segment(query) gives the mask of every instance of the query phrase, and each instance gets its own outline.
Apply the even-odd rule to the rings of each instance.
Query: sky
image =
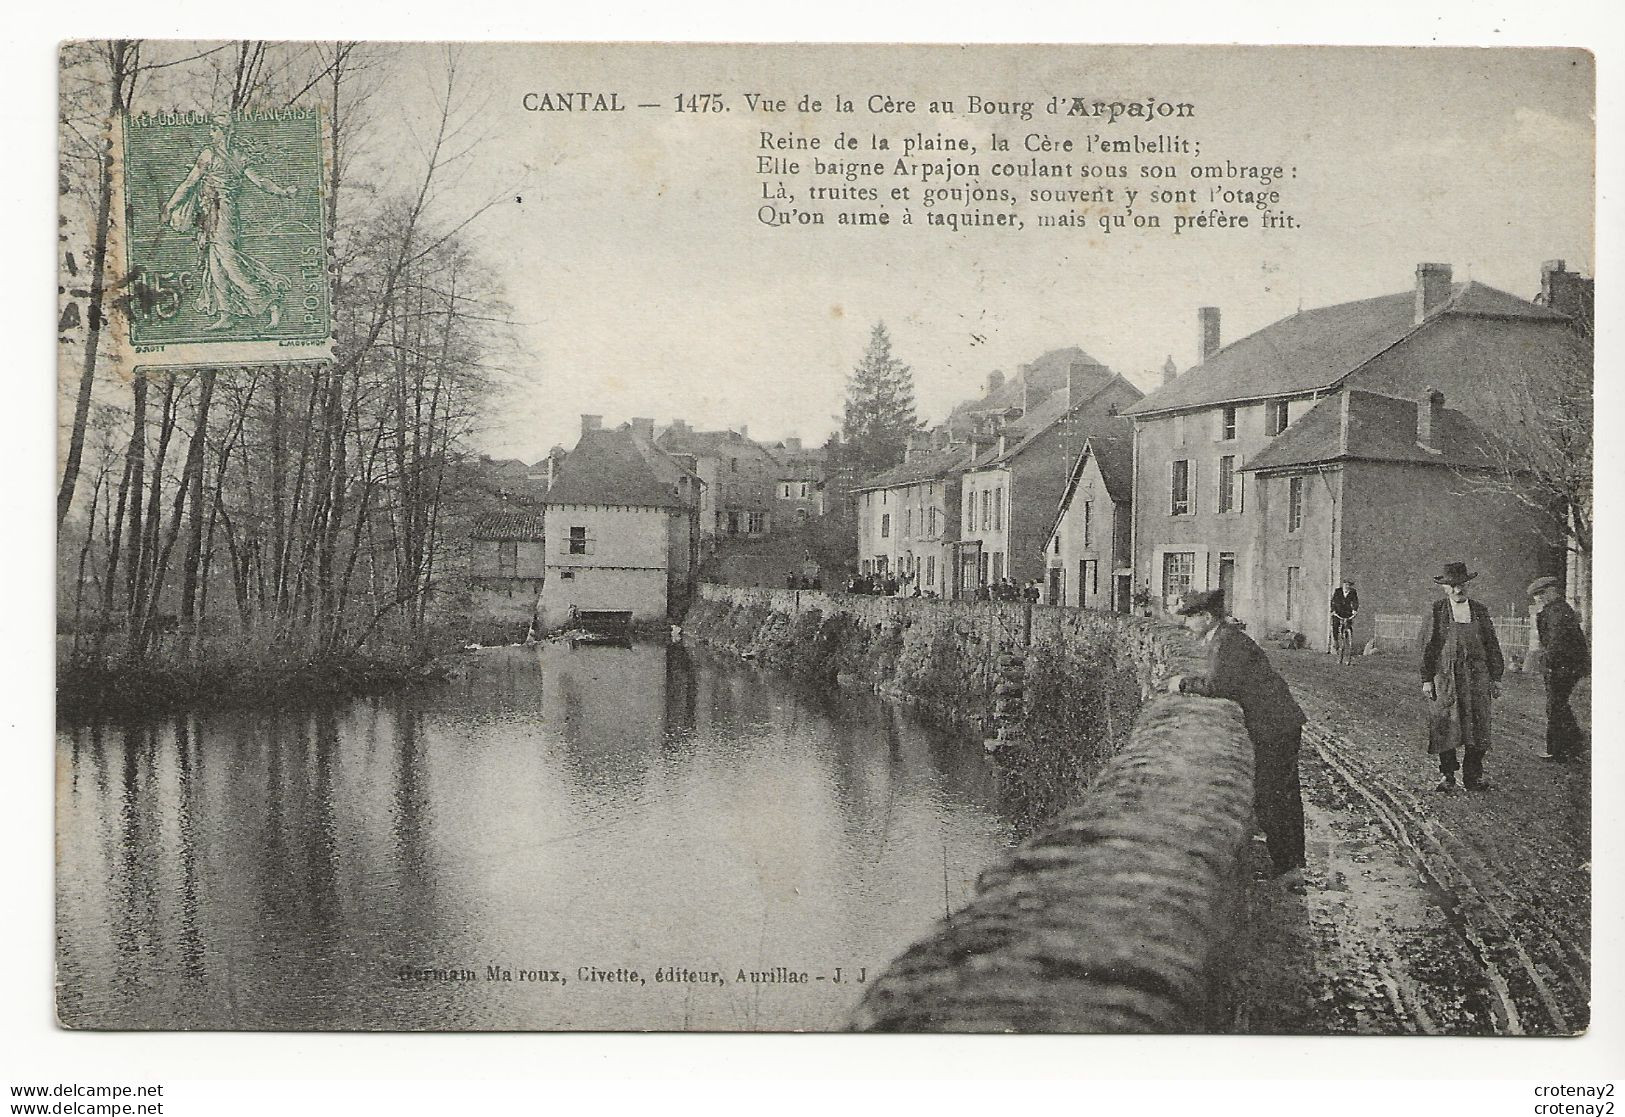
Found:
[[[1466,277],[1527,297],[1538,291],[1540,262],[1557,257],[1589,275],[1593,258],[1592,56],[1573,50],[1178,47],[913,47],[545,46],[487,43],[456,52],[460,140],[482,137],[450,170],[435,203],[447,221],[498,198],[468,229],[505,291],[518,324],[509,362],[515,387],[496,403],[480,441],[489,453],[535,460],[553,444],[573,445],[581,413],[748,428],[754,437],[820,440],[837,424],[846,379],[876,322],[885,321],[897,355],[913,367],[921,417],[935,423],[997,370],[1009,373],[1052,348],[1075,345],[1147,389],[1169,357],[1181,371],[1195,362],[1197,307],[1219,306],[1226,342],[1300,309],[1411,288],[1418,261],[1447,262]],[[1181,233],[1058,229],[1001,229],[770,227],[758,219],[762,188],[756,165],[762,129],[780,134],[830,139],[838,132],[964,136],[983,150],[967,159],[989,164],[988,133],[1014,138],[1015,159],[1028,132],[1082,144],[1086,135],[1178,135],[1202,144],[1199,161],[1286,166],[1280,204],[1301,226],[1287,231],[1254,227]],[[444,47],[399,47],[371,146],[386,174],[407,174],[448,58]],[[1190,118],[1151,124],[964,114],[973,93],[985,101],[1152,98],[1196,106]],[[620,113],[525,111],[526,92],[617,92],[622,104],[661,103]],[[671,111],[682,91],[720,91],[731,111],[697,116]],[[841,93],[858,105],[854,114],[794,112],[803,92],[830,104]],[[871,115],[864,104],[871,93],[918,102],[915,115]],[[1084,164],[1194,161],[1077,153],[1042,157]],[[791,111],[772,115],[748,111],[744,92],[788,98]],[[930,99],[954,98],[958,116],[923,112]],[[1050,181],[982,177],[980,185],[1047,186]]]

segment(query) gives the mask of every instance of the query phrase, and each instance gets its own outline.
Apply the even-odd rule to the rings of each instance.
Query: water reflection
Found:
[[[971,882],[1011,833],[978,747],[926,729],[894,707],[857,697],[802,695],[763,675],[670,648],[495,649],[472,657],[460,682],[420,693],[365,699],[316,713],[187,715],[145,725],[65,728],[59,735],[59,1012],[66,1023],[88,1027],[347,1028],[838,1028],[863,990],[850,981],[865,966],[871,974],[970,892]],[[737,974],[781,967],[807,982],[752,983]],[[669,969],[725,976],[722,984],[655,980]],[[585,980],[584,971],[638,972],[639,980]],[[551,969],[568,982],[536,980]]]

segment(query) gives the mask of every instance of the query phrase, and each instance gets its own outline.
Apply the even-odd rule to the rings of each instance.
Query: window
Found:
[[[1098,560],[1082,560],[1082,567],[1080,579],[1080,604],[1087,604],[1097,597],[1099,592],[1098,581]]]
[[[1218,512],[1227,513],[1235,510],[1236,502],[1235,498],[1238,478],[1235,468],[1235,455],[1225,455],[1220,458],[1218,474]]]
[[[1174,431],[1174,443],[1177,445],[1184,445],[1186,440],[1186,417],[1183,413],[1173,417]]]
[[[1289,420],[1287,400],[1281,400],[1268,402],[1266,410],[1266,431],[1271,436],[1277,435],[1286,429]]]
[[[1288,532],[1296,532],[1301,530],[1304,507],[1304,478],[1300,476],[1290,477],[1288,484]]]
[[[965,495],[965,502],[966,508],[964,521],[968,529],[974,529],[975,523],[975,490],[967,488]]]
[[[738,473],[738,459],[735,457],[730,459],[730,473]]]
[[[802,499],[806,499],[809,495],[809,483],[804,481],[799,483],[799,497]]]
[[[518,570],[518,541],[500,541],[497,545],[497,567],[499,576],[516,577]]]
[[[567,553],[574,555],[584,555],[593,553],[592,546],[592,541],[587,534],[587,528],[583,526],[571,526],[569,530],[567,541]]]
[[[1298,621],[1302,603],[1302,573],[1300,567],[1287,567],[1286,572],[1286,613],[1288,622],[1292,623]]]
[[[1093,547],[1092,518],[1092,500],[1085,500],[1082,511],[1083,517],[1082,525],[1083,543],[1084,548]]]
[[[1234,614],[1235,573],[1236,557],[1234,552],[1220,552],[1218,560],[1218,579],[1226,610]]]
[[[986,530],[991,526],[991,490],[983,490],[981,493],[981,529]]]
[[[991,560],[991,573],[992,579],[995,583],[1001,580],[1004,575],[1004,554],[1001,552],[993,552]]]
[[[1228,406],[1221,409],[1220,416],[1220,439],[1226,441],[1235,440],[1237,431],[1237,408],[1233,406]]]
[[[1175,516],[1192,514],[1193,510],[1191,475],[1192,471],[1190,461],[1181,459],[1170,462],[1170,514]]]
[[[891,515],[888,513],[881,515],[880,528],[880,538],[888,538],[890,533]]]
[[[936,580],[936,557],[932,555],[926,557],[926,563],[925,567],[926,573],[925,582],[928,587],[934,587]]]
[[[761,534],[765,532],[765,526],[766,520],[765,513],[759,512],[750,512],[748,518],[748,532],[752,534]]]
[[[1194,580],[1195,552],[1165,552],[1163,556],[1162,589],[1165,602],[1171,602],[1182,596],[1190,590]]]
[[[977,555],[977,571],[978,583],[982,585],[988,584],[989,558],[989,553],[984,551],[979,551]]]
[[[1058,530],[1053,539],[1052,553],[1056,555],[1060,555],[1060,547],[1061,543],[1060,534]]]
[[[1003,489],[995,489],[993,495],[993,529],[996,531],[1002,530],[1003,525],[1002,508],[1003,503],[1002,499],[1003,493]]]

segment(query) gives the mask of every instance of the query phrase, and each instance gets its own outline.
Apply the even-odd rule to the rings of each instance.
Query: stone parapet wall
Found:
[[[930,715],[990,733],[1002,789],[1034,826],[1031,838],[982,874],[975,899],[902,956],[871,986],[853,1024],[868,1030],[1155,1032],[1221,1030],[1227,1022],[1226,962],[1239,914],[1252,817],[1251,748],[1238,707],[1227,701],[1159,694],[1169,674],[1200,672],[1202,660],[1181,627],[1075,608],[895,598],[705,585],[685,624],[688,638],[818,682],[862,685],[909,700]]]
[[[1078,804],[980,875],[976,897],[898,959],[870,987],[852,1022],[858,1030],[899,1031],[1163,1033],[1223,1030],[1229,1017],[1226,976],[1243,894],[1247,844],[1252,831],[1252,753],[1238,707],[1227,701],[1166,695],[1151,702],[1138,718],[1127,745],[1104,767]]]

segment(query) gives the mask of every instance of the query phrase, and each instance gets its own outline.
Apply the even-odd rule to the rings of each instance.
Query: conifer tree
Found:
[[[842,428],[843,456],[857,478],[870,477],[903,461],[909,436],[921,427],[916,415],[912,369],[893,355],[890,337],[883,322],[874,325],[866,352],[849,376]]]

